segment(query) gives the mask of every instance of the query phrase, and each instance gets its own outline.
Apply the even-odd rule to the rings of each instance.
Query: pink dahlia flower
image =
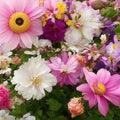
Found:
[[[98,102],[98,109],[101,114],[105,116],[107,113],[109,109],[108,103],[107,100],[114,104],[114,105],[119,106],[120,106],[120,75],[116,74],[115,74],[111,76],[109,71],[108,71],[104,69],[100,69],[97,73],[98,74],[92,73],[94,72],[89,72],[88,70],[84,68],[83,70],[87,81],[89,83],[83,84],[77,87],[77,90],[83,93],[84,95],[84,99],[89,101],[89,107],[91,108],[97,104]]]
[[[51,68],[53,74],[57,77],[58,83],[61,86],[65,85],[63,84],[68,85],[74,85],[80,81],[79,76],[80,78],[81,67],[77,67],[79,66],[79,64],[77,60],[75,55],[68,56],[68,55],[65,51],[64,53],[56,57],[53,57],[49,60],[51,61],[46,64]]]
[[[10,91],[4,87],[2,86],[0,86],[0,109],[9,108],[11,103],[10,98],[9,100]]]
[[[31,48],[32,44],[32,37],[40,35],[43,33],[42,28],[41,22],[39,18],[44,14],[42,7],[40,7],[39,2],[39,0],[25,0],[21,1],[17,0],[4,0],[0,1],[0,45],[4,43],[8,45],[7,46],[11,49],[12,49],[16,48],[19,45],[24,46],[28,48]]]

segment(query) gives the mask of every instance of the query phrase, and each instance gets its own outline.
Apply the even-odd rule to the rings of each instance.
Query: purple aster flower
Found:
[[[105,65],[103,61],[100,61],[96,63],[96,67],[98,70],[102,68],[105,68]]]
[[[79,65],[78,61],[77,60],[76,55],[67,56],[69,55],[65,52],[64,53],[55,57],[52,57],[49,62],[45,63],[51,68],[53,74],[55,75],[58,81],[58,83],[60,86],[67,85],[76,85],[79,81],[80,83],[80,81],[82,70],[83,67]]]
[[[64,22],[60,20],[57,20],[54,22],[53,23],[51,19],[48,19],[46,25],[43,27],[44,35],[45,38],[48,39],[53,42],[58,42],[64,39],[64,35],[66,31],[66,26]]]

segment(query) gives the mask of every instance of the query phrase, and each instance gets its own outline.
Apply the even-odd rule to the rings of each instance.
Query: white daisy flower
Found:
[[[46,62],[42,59],[41,58],[40,54],[39,56],[33,58],[33,57],[29,59],[29,61],[20,66],[20,68],[14,72],[14,76],[11,81],[13,83],[11,84],[16,84],[15,89],[15,90],[19,92],[18,93],[22,95],[26,100],[35,99],[39,100],[45,96],[45,89],[47,92],[51,92],[52,90],[52,86],[55,86],[57,82],[56,77],[51,74],[50,72],[50,68],[48,68],[48,66],[43,62]]]

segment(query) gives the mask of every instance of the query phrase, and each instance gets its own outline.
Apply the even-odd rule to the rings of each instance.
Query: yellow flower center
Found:
[[[101,96],[105,94],[106,92],[106,87],[104,86],[105,85],[99,82],[98,83],[97,85],[96,82],[93,86],[95,93]]]
[[[33,83],[35,86],[39,86],[40,82],[40,78],[39,77],[35,77]]]
[[[40,4],[44,3],[43,2],[43,0],[39,0]]]
[[[114,43],[112,46],[113,49],[115,49],[119,46],[118,45]]]
[[[16,33],[22,33],[28,31],[28,29],[29,29],[31,24],[30,19],[27,14],[26,14],[22,12],[17,12],[12,15],[11,16],[9,20],[9,26],[12,31]]]

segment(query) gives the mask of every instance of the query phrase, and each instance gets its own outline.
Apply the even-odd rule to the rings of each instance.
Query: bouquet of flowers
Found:
[[[0,120],[72,120],[70,119],[79,120],[118,120],[120,116],[120,45],[120,0],[0,0]]]

